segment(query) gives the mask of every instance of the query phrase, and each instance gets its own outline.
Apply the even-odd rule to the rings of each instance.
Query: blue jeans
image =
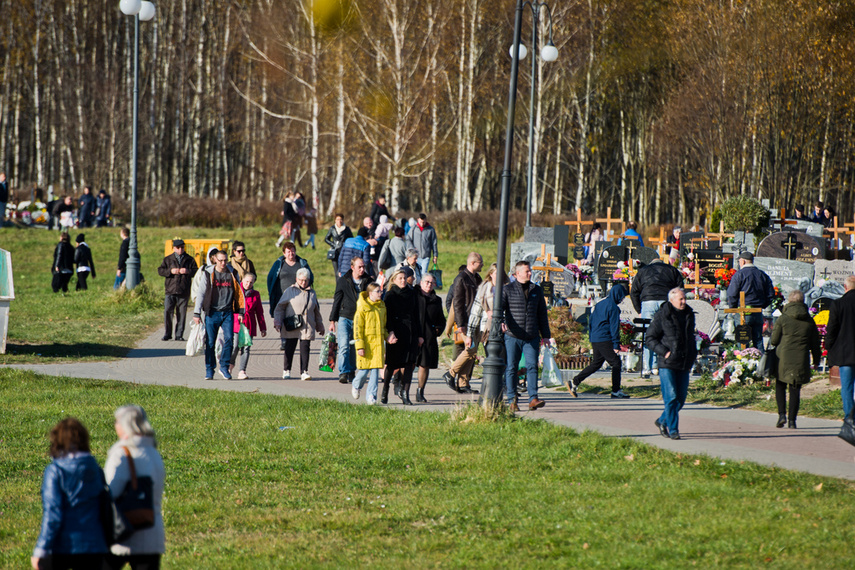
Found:
[[[841,386],[841,393],[844,415],[844,417],[848,416],[852,411],[855,406],[855,402],[853,402],[853,389],[855,388],[855,384],[853,384],[853,372],[855,372],[855,367],[849,366],[840,366],[839,371]]]
[[[126,277],[126,273],[122,273],[116,277],[115,280],[113,289],[115,290],[119,289],[122,283],[125,279]]]
[[[337,367],[340,374],[349,374],[354,372],[356,368],[355,363],[356,359],[355,348],[350,342],[354,337],[353,329],[354,325],[353,320],[339,317],[336,328],[337,356]]]
[[[221,327],[223,331],[224,342],[223,349],[219,361],[219,368],[227,372],[229,367],[232,350],[232,342],[234,322],[232,311],[216,311],[207,315],[205,319],[205,326],[207,337],[205,352],[206,376],[213,377],[214,370],[216,362],[215,349],[216,342],[219,331]]]
[[[357,389],[361,389],[365,382],[366,377],[368,377],[368,386],[366,394],[366,399],[369,395],[373,400],[377,399],[378,386],[379,382],[379,374],[381,369],[358,369],[353,382],[353,387]]]
[[[689,381],[689,371],[684,371],[661,368],[659,374],[664,405],[664,410],[659,419],[660,423],[668,428],[670,432],[678,431],[678,427],[679,419],[678,414],[684,405],[686,400]]]
[[[421,275],[423,276],[427,274],[429,270],[429,266],[432,259],[432,257],[427,257],[425,258],[417,258],[417,263],[421,270]]]
[[[505,345],[507,357],[505,373],[506,389],[506,397],[509,404],[513,403],[516,395],[517,372],[521,354],[525,356],[527,390],[530,402],[537,397],[538,373],[539,339],[535,339],[527,341],[515,338],[506,333],[505,338]]]
[[[752,313],[745,316],[745,324],[751,327],[752,346],[758,349],[761,353],[765,353],[762,331],[763,331],[764,318],[761,313]]]
[[[645,342],[642,355],[642,372],[648,372],[655,368],[658,368],[658,359],[656,353],[649,349]],[[665,301],[663,300],[655,300],[653,301],[641,301],[641,307],[640,318],[648,319],[652,319],[654,315]]]

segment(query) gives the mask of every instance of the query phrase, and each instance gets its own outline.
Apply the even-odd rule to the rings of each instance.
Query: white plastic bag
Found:
[[[544,387],[555,388],[563,386],[561,372],[550,350],[543,350],[543,366],[541,374],[541,383]]]
[[[204,353],[205,345],[205,328],[203,324],[193,322],[191,324],[186,346],[186,355],[191,357],[200,355]]]

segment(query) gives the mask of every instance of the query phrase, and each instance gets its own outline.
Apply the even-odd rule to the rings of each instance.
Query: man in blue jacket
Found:
[[[738,261],[740,269],[733,276],[727,290],[728,303],[730,307],[739,307],[740,292],[745,291],[745,306],[765,308],[770,305],[774,295],[774,286],[769,276],[753,264],[754,258],[753,254],[749,252],[741,252]],[[751,327],[752,346],[765,353],[762,334],[764,319],[761,313],[750,313],[745,316],[745,324]]]
[[[589,320],[589,336],[593,351],[593,358],[590,364],[584,369],[571,381],[565,381],[565,385],[574,397],[578,397],[578,387],[582,381],[600,369],[604,362],[608,362],[612,371],[612,398],[626,398],[630,397],[621,390],[621,361],[618,355],[620,348],[620,310],[618,305],[626,295],[626,289],[623,283],[617,281],[609,291],[608,295],[596,304]]]
[[[371,251],[371,246],[365,238],[361,230],[357,236],[346,239],[343,244],[340,253],[338,263],[338,268],[339,274],[335,277],[339,278],[346,274],[351,268],[351,260],[354,258],[360,258],[364,261],[366,273],[373,278],[374,274],[372,266]]]

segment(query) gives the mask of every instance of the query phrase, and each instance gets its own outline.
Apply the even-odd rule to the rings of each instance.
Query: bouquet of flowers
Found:
[[[582,283],[590,281],[592,277],[593,266],[581,266],[574,264],[568,264],[564,267],[572,273],[576,281]]]
[[[716,285],[721,289],[726,289],[729,285],[733,276],[736,272],[736,270],[732,269],[721,268],[716,270],[714,274],[715,280]]]
[[[762,381],[762,373],[759,369],[761,354],[759,350],[755,348],[740,350],[733,348],[727,348],[721,358],[726,363],[713,373],[713,379],[719,382],[726,387],[737,385],[749,385],[755,382]]]
[[[821,334],[824,334],[824,327],[828,324],[829,314],[829,310],[820,311],[813,316],[815,322],[818,327],[822,324],[823,328]]]
[[[621,261],[618,265],[618,269],[616,269],[612,276],[612,281],[630,281],[631,277],[630,269],[623,264]]]
[[[773,311],[782,308],[784,304],[784,298],[779,286],[774,286],[774,292],[769,308]]]
[[[679,269],[685,280],[692,280],[694,276],[695,265],[694,261],[689,261],[681,264]]]
[[[634,331],[634,327],[633,323],[625,321],[621,321],[620,326],[620,350],[624,352],[631,351],[633,347],[633,343],[635,339],[636,334]]]
[[[707,334],[700,331],[695,331],[695,338],[698,351],[701,351],[707,348],[711,345],[711,339]]]

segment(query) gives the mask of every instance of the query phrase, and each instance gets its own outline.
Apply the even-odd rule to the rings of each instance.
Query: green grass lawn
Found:
[[[147,285],[138,295],[124,296],[112,292],[120,243],[118,228],[90,228],[83,230],[92,249],[97,278],[89,280],[89,291],[74,292],[76,279],[72,279],[69,294],[54,294],[50,288],[52,255],[58,239],[58,232],[38,229],[0,228],[0,247],[12,253],[16,298],[10,305],[10,322],[6,355],[0,355],[0,364],[51,362],[72,360],[120,358],[141,339],[162,323],[164,281],[155,273],[163,258],[165,241],[174,238],[218,238],[244,241],[259,274],[259,291],[266,300],[266,274],[282,251],[275,246],[276,232],[264,227],[223,230],[180,228],[140,228],[138,234],[142,273]],[[496,258],[496,242],[440,242],[440,263],[448,287],[468,253],[474,249],[483,252],[488,262]],[[316,249],[299,249],[298,254],[307,259],[316,276],[315,287],[320,298],[332,298],[335,286],[331,265],[325,258],[327,248],[323,241],[326,230],[316,238]],[[71,231],[72,241],[79,232]]]
[[[48,462],[46,433],[59,419],[73,414],[91,430],[93,453],[101,463],[114,440],[112,410],[128,402],[138,403],[148,410],[168,472],[164,511],[167,534],[166,568],[444,567],[655,568],[715,567],[840,568],[852,566],[851,529],[855,520],[852,483],[744,463],[667,452],[630,440],[578,433],[543,422],[504,418],[497,422],[480,421],[478,413],[412,413],[326,401],[47,377],[24,372],[0,370],[0,397],[4,403],[0,424],[0,559],[1,567],[25,568],[39,529],[41,473]]]

